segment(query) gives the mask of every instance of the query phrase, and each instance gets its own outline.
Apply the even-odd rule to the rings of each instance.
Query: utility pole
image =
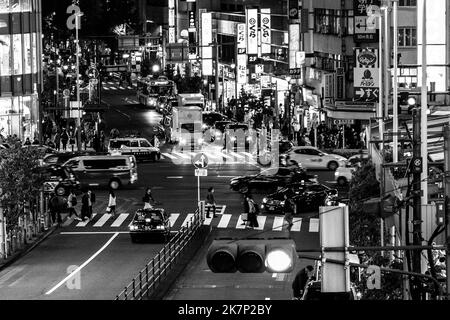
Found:
[[[450,299],[450,246],[450,240],[448,227],[449,221],[450,223],[449,206],[448,208],[450,197],[450,126],[445,124],[444,129],[444,157],[445,161],[444,170],[444,175],[445,199],[446,211],[445,209],[446,216],[444,220],[445,226],[446,252],[446,276],[447,299]]]
[[[77,75],[76,79],[77,93],[77,99],[78,117],[77,126],[78,128],[77,133],[78,137],[77,138],[77,150],[80,151],[81,149],[81,111],[80,90],[80,84],[79,80],[80,72],[80,65],[79,58],[80,54],[79,37],[79,33],[80,21],[82,14],[78,13],[76,15],[76,20],[75,18],[76,24],[75,28],[76,32],[76,61]]]
[[[219,100],[219,45],[217,41],[217,39],[214,44],[215,48],[216,48],[215,63],[215,97],[216,107],[216,111],[220,111]]]
[[[398,0],[393,0],[393,51],[394,55],[393,62],[393,120],[393,133],[394,131],[393,140],[393,162],[398,163],[398,109]]]
[[[414,170],[413,173],[413,187],[412,189],[414,194],[413,201],[413,245],[419,246],[422,245],[422,236],[421,232],[422,222],[422,215],[421,211],[422,207],[421,198],[421,172]],[[421,134],[420,136],[421,128],[421,114],[419,109],[415,108],[413,111],[413,161],[418,161],[421,157]],[[413,254],[413,271],[417,273],[421,273],[421,251],[415,251]],[[421,283],[419,279],[415,279],[413,283],[414,290],[412,290],[412,294],[413,300],[420,300],[421,294]],[[411,168],[414,166],[411,163]]]
[[[426,16],[426,11],[427,1],[423,0],[423,13],[421,21],[422,27],[422,72],[421,97],[421,129],[420,133],[421,139],[421,151],[423,158],[423,170],[421,180],[421,188],[422,192],[421,199],[422,205],[428,204],[428,166],[427,131],[428,127],[427,122],[428,101],[427,90],[427,30],[426,25],[427,21]]]

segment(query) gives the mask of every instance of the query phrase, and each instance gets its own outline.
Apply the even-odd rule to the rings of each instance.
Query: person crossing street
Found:
[[[208,192],[206,198],[206,205],[207,209],[206,216],[208,218],[210,218],[210,210],[212,207],[213,213],[213,218],[217,217],[216,214],[216,204],[214,196],[214,188],[212,187],[211,186],[208,190]]]

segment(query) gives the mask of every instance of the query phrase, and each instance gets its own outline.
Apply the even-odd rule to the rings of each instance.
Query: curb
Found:
[[[31,244],[27,246],[22,250],[14,254],[10,257],[6,259],[5,263],[0,263],[0,272],[2,271],[27,254],[30,252],[51,235],[57,228],[55,227],[51,227],[51,228],[41,235]]]

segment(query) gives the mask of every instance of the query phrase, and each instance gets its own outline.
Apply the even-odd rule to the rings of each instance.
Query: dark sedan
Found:
[[[338,191],[318,183],[295,183],[282,188],[274,193],[263,198],[261,209],[273,213],[283,213],[284,199],[285,194],[289,198],[293,199],[296,206],[296,213],[317,211],[320,206],[337,205],[338,203],[337,199]]]
[[[230,182],[230,186],[232,190],[241,192],[242,193],[246,193],[254,189],[271,190],[275,190],[279,187],[283,187],[296,182],[306,181],[317,182],[317,176],[308,175],[304,169],[297,167],[295,168],[279,168],[276,173],[271,173],[268,169],[267,171],[256,175],[244,176],[233,178]]]
[[[71,190],[73,190],[77,193],[80,188],[80,183],[75,177],[75,176],[70,168],[63,167],[59,165],[49,165],[47,166],[39,167],[38,171],[41,175],[43,179],[43,185],[44,193],[48,194],[51,193],[55,193],[59,196],[68,196]]]
[[[169,218],[164,209],[138,209],[135,214],[133,218],[132,222],[129,227],[131,239],[133,243],[149,240],[157,239],[166,242],[170,237],[170,230],[171,228]]]

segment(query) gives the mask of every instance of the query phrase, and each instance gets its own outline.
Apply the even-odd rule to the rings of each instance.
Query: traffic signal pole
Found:
[[[421,208],[422,210],[421,197],[421,173],[414,169],[413,178],[413,187],[412,189],[414,194],[413,201],[413,245],[418,246],[422,245],[422,236],[421,232],[422,220]],[[417,108],[413,110],[413,161],[421,158],[421,119],[420,112]],[[421,251],[417,251],[413,253],[413,271],[417,273],[421,273]],[[421,294],[421,282],[417,277],[413,282],[413,287],[412,294],[413,300],[420,300]]]
[[[450,126],[445,124],[444,129],[444,155],[445,159],[444,170],[444,176],[445,198],[445,206],[446,204],[445,213],[445,217],[444,221],[445,225],[446,252],[446,275],[447,299],[450,299],[450,246],[450,241],[449,234],[448,225],[450,218],[448,205],[450,197],[450,144]]]

